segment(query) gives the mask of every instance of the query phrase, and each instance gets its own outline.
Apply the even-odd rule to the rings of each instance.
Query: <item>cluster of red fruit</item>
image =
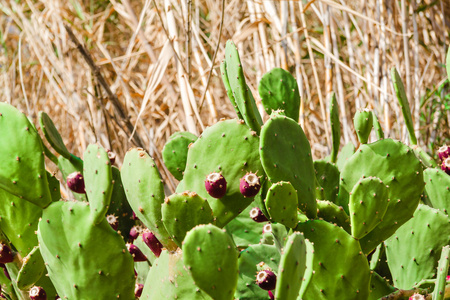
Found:
[[[221,173],[214,172],[209,174],[206,178],[205,182],[205,186],[206,190],[210,196],[220,199],[220,198],[224,197],[227,191],[227,181]],[[245,197],[253,197],[257,195],[261,187],[260,181],[258,176],[254,173],[249,172],[240,179],[240,193]]]

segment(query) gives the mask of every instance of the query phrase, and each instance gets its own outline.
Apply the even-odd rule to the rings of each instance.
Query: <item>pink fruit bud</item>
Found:
[[[441,160],[442,161],[443,161],[450,156],[450,146],[444,145],[438,149],[438,155]]]
[[[247,173],[245,176],[240,179],[240,190],[241,194],[245,197],[253,197],[257,195],[261,187],[260,181],[258,176],[254,173]]]
[[[143,235],[142,236],[143,240],[145,243],[150,249],[154,254],[157,257],[159,257],[162,251],[163,246],[162,245],[153,233],[149,231],[144,231]]]
[[[259,223],[264,222],[265,222],[269,221],[263,213],[258,207],[255,207],[251,209],[250,213],[250,217],[255,221]]]
[[[256,282],[259,287],[265,290],[271,290],[275,289],[277,277],[271,270],[267,269],[265,270],[259,271],[256,276]]]
[[[275,299],[273,294],[272,291],[268,291],[268,294],[270,298],[270,300],[274,300]]]
[[[81,173],[79,172],[75,172],[68,175],[66,180],[68,188],[74,192],[82,194],[86,194],[85,189],[84,179]]]
[[[205,188],[209,195],[215,198],[221,198],[226,194],[227,184],[226,180],[225,179],[222,175],[222,174],[215,172],[209,174],[206,178],[205,183]]]
[[[450,157],[449,157],[447,158],[443,161],[443,162],[441,166],[441,169],[447,173],[449,176],[450,174]]]
[[[6,264],[7,263],[13,262],[14,258],[14,255],[11,250],[10,247],[3,243],[0,243],[0,263]]]
[[[137,283],[136,282],[135,289],[135,297],[137,298],[141,297],[144,286],[143,284]]]
[[[141,230],[139,230],[137,226],[133,226],[130,230],[129,235],[129,241],[132,242],[138,237]]]
[[[46,300],[47,298],[46,292],[45,292],[43,288],[38,286],[34,286],[34,287],[30,289],[29,293],[30,299],[35,300]]]
[[[118,219],[115,215],[111,214],[112,215],[108,215],[106,218],[111,227],[116,231],[118,230],[118,226],[119,224]]]
[[[416,293],[414,294],[410,297],[409,296],[409,300],[425,300],[425,297],[423,295]]]
[[[133,257],[134,261],[137,262],[147,261],[147,258],[137,246],[133,244],[127,243],[126,245],[128,250]]]

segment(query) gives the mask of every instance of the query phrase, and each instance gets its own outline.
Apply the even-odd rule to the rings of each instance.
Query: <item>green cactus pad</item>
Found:
[[[58,153],[67,159],[71,159],[71,154],[66,147],[59,133],[51,119],[45,112],[41,111],[39,114],[39,122],[42,130],[46,139],[53,148]]]
[[[160,258],[156,259],[149,273],[140,299],[144,300],[160,300],[164,299],[171,300],[181,299],[198,300],[213,300],[208,295],[197,287],[183,262],[181,251],[170,252],[166,251],[162,251]]]
[[[330,161],[334,164],[337,160],[337,156],[339,151],[340,145],[341,132],[339,116],[339,109],[335,94],[333,91],[330,97],[330,118],[332,138],[332,145]]]
[[[384,139],[384,133],[382,129],[381,125],[374,111],[372,111],[373,126],[378,140],[383,139]]]
[[[260,244],[254,244],[256,245],[251,245],[240,253],[239,260],[239,278],[235,296],[236,299],[243,300],[249,300],[260,299],[269,300],[268,292],[260,288],[256,283],[256,273],[262,268],[258,265],[262,263],[276,273],[278,272],[278,266],[280,262],[280,253],[274,245]]]
[[[231,89],[228,77],[226,64],[226,60],[223,60],[220,66],[220,69],[222,80],[224,84],[228,97],[229,98],[232,105],[236,112],[238,118],[242,120],[243,120],[243,118],[240,112],[235,99],[232,89]]]
[[[370,292],[369,299],[367,300],[378,300],[383,297],[388,295],[396,291],[396,289],[392,286],[387,283],[386,280],[381,277],[378,273],[374,272],[372,272],[372,274],[370,284]]]
[[[372,113],[373,112],[368,109],[364,109],[356,111],[354,118],[354,125],[356,133],[361,144],[367,144],[369,136],[373,126],[373,117]]]
[[[159,172],[153,159],[141,148],[133,148],[126,153],[121,171],[122,184],[123,184],[128,201],[133,210],[137,216],[155,235],[162,244],[169,249],[173,250],[177,248],[176,244],[171,240],[166,230],[162,221],[161,207],[165,197],[163,184]]]
[[[167,198],[162,205],[162,220],[168,233],[170,234],[176,244],[181,248],[181,244],[185,237],[186,233],[196,226],[202,224],[207,224],[213,222],[213,213],[207,201],[194,192],[185,192],[180,194],[174,194]]]
[[[92,220],[96,225],[105,219],[105,215],[109,208],[113,187],[113,180],[111,166],[107,152],[102,148],[100,146],[91,144],[87,148],[84,153],[84,166],[83,175],[85,183],[85,188],[87,196],[88,197],[91,211]]]
[[[362,252],[358,241],[348,234],[341,228],[324,221],[318,220],[311,220],[304,223],[299,223],[296,229],[304,233],[305,238],[314,244],[313,273],[311,280],[305,291],[304,299],[338,299],[354,300],[367,299],[369,294],[370,271],[366,257]]]
[[[59,201],[52,204],[44,210],[41,221],[39,222],[38,235],[41,253],[46,265],[49,275],[52,279],[59,296],[64,299],[91,299],[93,294],[98,299],[134,299],[134,287],[135,281],[133,267],[133,259],[127,250],[123,241],[119,234],[112,229],[105,218],[96,226],[92,225],[89,206],[85,203]]]
[[[442,210],[447,213],[450,211],[450,201],[449,203],[450,195],[450,176],[443,171],[439,169],[427,169],[423,172],[425,184],[425,190],[427,197],[424,202],[434,208]]]
[[[113,215],[118,218],[118,232],[123,236],[124,240],[128,240],[129,232],[131,228],[135,225],[135,221],[132,219],[133,215],[133,212],[126,198],[126,195],[123,186],[120,172],[118,168],[112,165],[113,189],[110,203],[109,208],[106,215]]]
[[[225,55],[225,63],[227,78],[237,106],[245,122],[252,130],[259,134],[261,125],[263,124],[262,120],[252,95],[246,83],[242,65],[236,45],[229,39],[226,44]]]
[[[448,272],[449,264],[450,250],[450,246],[446,245],[448,246],[444,246],[441,253],[441,257],[439,261],[437,271],[437,275],[435,287],[433,293],[433,300],[444,300],[446,285],[447,281],[446,279]]]
[[[51,195],[52,201],[57,201],[61,199],[60,187],[60,183],[58,179],[53,175],[47,171],[46,170],[47,179],[49,186],[50,193]]]
[[[217,226],[222,227],[243,211],[253,200],[253,197],[246,198],[240,192],[240,179],[248,172],[252,172],[261,177],[261,184],[263,184],[264,174],[260,159],[258,150],[259,138],[251,132],[247,126],[241,121],[234,119],[219,122],[205,130],[197,141],[190,147],[183,182],[184,189],[188,191],[194,191],[207,200],[213,211]],[[213,198],[207,192],[205,188],[205,181],[207,176],[213,172],[221,172],[227,183],[227,190],[225,196],[220,199]]]
[[[314,184],[314,168],[311,153],[310,145],[300,125],[293,120],[287,117],[273,114],[263,127],[261,131],[260,152],[262,165],[270,181],[273,183],[281,181],[289,181],[297,191],[298,199],[298,207],[305,212],[308,217],[313,218],[316,216],[316,206]]]
[[[0,228],[22,257],[25,257],[38,243],[37,237],[35,233],[38,227],[38,221],[42,214],[42,209],[39,207],[31,203],[9,193],[4,190],[0,189]]]
[[[378,224],[376,228],[360,240],[361,246],[365,253],[370,253],[379,244],[390,236],[403,224],[411,218],[419,202],[424,185],[422,168],[420,163],[410,148],[400,142],[389,139],[385,139],[366,145],[361,145],[357,152],[349,159],[341,173],[341,182],[338,203],[345,208],[348,204],[348,195],[356,184],[363,176],[368,177],[372,176],[380,178],[386,186],[389,186],[388,197],[390,199],[388,207],[382,222]]]
[[[283,110],[285,115],[298,122],[299,118],[300,97],[297,82],[293,76],[286,70],[279,68],[275,68],[263,75],[259,83],[258,89],[261,100],[267,114],[270,115],[272,111]]]
[[[60,170],[63,176],[64,181],[66,180],[67,176],[75,172],[78,172],[83,173],[83,160],[75,155],[71,155],[71,159],[66,159],[65,157],[61,156],[58,157],[58,167]],[[86,194],[82,194],[73,192],[74,193],[72,193],[75,199],[79,201],[87,201],[87,199]]]
[[[350,195],[349,202],[349,209],[350,215],[352,236],[359,240],[366,235],[378,225],[382,220],[385,214],[389,204],[388,193],[388,189],[380,179],[375,177],[362,178],[354,187]]]
[[[307,254],[306,249],[306,244],[302,233],[294,232],[287,240],[283,251],[278,269],[278,274],[275,292],[275,299],[296,300],[299,294],[300,289],[306,266],[306,258]]]
[[[199,225],[187,233],[183,245],[183,260],[193,277],[195,284],[209,295],[216,300],[227,300],[234,299],[234,293],[236,288],[238,277],[238,253],[230,236],[226,232],[215,226],[211,224],[207,225]]]
[[[49,190],[44,161],[45,157],[43,151],[42,142],[38,134],[26,116],[13,107],[5,103],[0,103],[0,135],[5,142],[0,143],[0,156],[2,160],[2,165],[0,169],[0,188],[4,189],[10,193],[15,195],[43,208],[49,205],[52,201],[51,195]]]
[[[342,206],[339,206],[329,201],[317,200],[317,206],[318,210],[317,215],[318,218],[341,227],[348,233],[351,233],[350,221],[349,217],[345,211]]]
[[[23,259],[23,263],[21,268],[16,279],[18,288],[24,290],[28,289],[34,285],[41,277],[46,271],[45,264],[40,252],[39,246],[37,246]]]
[[[292,228],[296,227],[298,222],[297,213],[297,208],[298,202],[297,193],[295,189],[289,182],[282,181],[272,185],[269,189],[265,201],[265,205],[269,213],[270,217],[273,222],[278,222],[288,227]]]
[[[237,247],[247,247],[252,244],[256,244],[259,243],[261,236],[263,227],[266,223],[259,223],[254,221],[249,215],[250,211],[253,207],[257,206],[255,202],[251,203],[247,208],[224,227],[227,231],[232,237]]]
[[[162,155],[164,163],[170,172],[177,180],[181,180],[183,177],[183,173],[185,169],[186,165],[188,149],[189,145],[194,142],[197,138],[195,135],[187,132],[183,135],[177,134],[177,137],[170,137],[169,141],[165,145],[162,151]]]
[[[436,273],[436,269],[441,252],[443,246],[450,244],[450,221],[447,215],[440,211],[421,204],[414,213],[414,217],[407,222],[396,231],[395,234],[385,241],[387,261],[393,278],[394,286],[401,289],[410,289],[420,281],[424,279],[432,278]]]
[[[408,101],[404,86],[400,76],[395,67],[391,68],[391,78],[397,98],[402,111],[405,123],[409,133],[410,141],[412,145],[417,145],[417,139],[415,135],[412,117],[411,112]]]
[[[350,142],[343,146],[343,147],[338,155],[336,165],[340,171],[342,171],[345,165],[348,160],[355,152],[355,146],[353,145],[354,144]]]
[[[317,180],[318,186],[316,184],[316,198],[320,200],[327,200],[331,202],[336,203],[337,196],[339,191],[339,182],[340,172],[336,166],[328,162],[319,160],[314,162],[315,175]]]

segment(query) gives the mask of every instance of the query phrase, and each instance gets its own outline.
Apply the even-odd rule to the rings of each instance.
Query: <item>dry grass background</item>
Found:
[[[59,129],[70,151],[80,156],[88,144],[96,142],[118,153],[119,166],[125,152],[135,144],[131,134],[140,138],[143,146],[159,161],[161,148],[174,131],[187,130],[198,134],[221,118],[234,118],[235,113],[227,98],[220,76],[218,67],[223,57],[226,40],[231,39],[238,45],[249,85],[261,107],[256,85],[264,73],[275,67],[287,68],[297,79],[302,97],[301,124],[310,140],[315,158],[321,158],[328,154],[328,144],[327,97],[332,90],[337,93],[343,131],[342,143],[357,143],[352,124],[352,116],[358,107],[371,107],[376,111],[387,137],[407,140],[406,128],[390,82],[390,68],[395,66],[401,74],[409,96],[416,131],[422,144],[433,152],[439,143],[449,142],[450,106],[448,98],[444,62],[449,41],[450,17],[450,1],[446,0],[369,0],[268,1],[258,0],[66,0],[2,0],[0,22],[0,99],[16,106],[28,114],[36,125],[39,110],[46,111]],[[68,35],[64,25],[69,26],[77,38],[90,53],[127,117],[122,119],[119,112]],[[127,119],[135,129],[134,133],[124,123]],[[209,82],[207,77],[212,68],[213,72]],[[222,19],[222,4],[225,9]]]

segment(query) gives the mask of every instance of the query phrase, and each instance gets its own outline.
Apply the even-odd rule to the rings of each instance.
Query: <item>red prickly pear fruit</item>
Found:
[[[153,233],[149,231],[145,231],[142,236],[143,240],[145,243],[150,249],[154,254],[157,257],[159,257],[162,251],[163,246],[162,245]]]
[[[32,287],[29,292],[30,299],[35,300],[46,300],[47,298],[46,292],[45,291],[42,287],[36,286]]]
[[[273,294],[272,291],[268,291],[268,294],[270,298],[270,300],[274,300],[275,299]]]
[[[215,198],[221,198],[226,194],[227,184],[226,180],[225,179],[222,175],[221,173],[213,172],[206,177],[205,184],[206,191],[207,191],[209,195]]]
[[[441,166],[441,169],[447,173],[449,176],[450,174],[450,157],[449,157],[447,158],[443,161],[443,162]]]
[[[264,222],[265,222],[269,221],[265,215],[263,213],[258,207],[255,207],[251,209],[250,213],[249,213],[251,218],[255,221],[259,223]]]
[[[66,180],[68,188],[74,192],[82,194],[86,194],[85,189],[84,179],[81,173],[79,172],[74,172],[68,175]]]
[[[447,275],[446,277],[446,281],[450,281],[450,275]]]
[[[139,230],[137,226],[133,226],[130,230],[129,235],[129,240],[131,243],[136,239],[138,238],[140,230]]]
[[[147,258],[137,246],[133,244],[127,243],[126,245],[128,250],[133,257],[134,261],[137,262],[147,261]]]
[[[450,156],[450,146],[444,145],[438,149],[438,155],[441,161],[443,161]]]
[[[277,277],[276,276],[271,270],[267,269],[265,270],[259,271],[256,276],[256,282],[259,287],[267,291],[275,289]]]
[[[260,181],[258,176],[254,173],[248,173],[240,179],[240,190],[241,194],[245,197],[253,197],[257,195],[261,187]]]
[[[14,255],[11,250],[10,247],[3,243],[0,243],[0,263],[4,264],[8,263],[13,262],[14,259]]]
[[[119,224],[118,219],[115,215],[111,214],[107,216],[106,217],[106,218],[111,227],[116,231],[118,230],[118,226]]]
[[[133,210],[132,219],[132,220],[137,221],[135,220],[139,220],[137,216]]]
[[[137,283],[136,282],[135,289],[135,297],[137,298],[141,297],[144,286],[143,284]]]
[[[263,226],[263,234],[266,233],[272,233],[272,228],[271,223],[267,223],[267,224]]]
[[[112,166],[115,162],[116,158],[116,154],[110,150],[108,148],[107,153],[107,154],[111,164]]]

